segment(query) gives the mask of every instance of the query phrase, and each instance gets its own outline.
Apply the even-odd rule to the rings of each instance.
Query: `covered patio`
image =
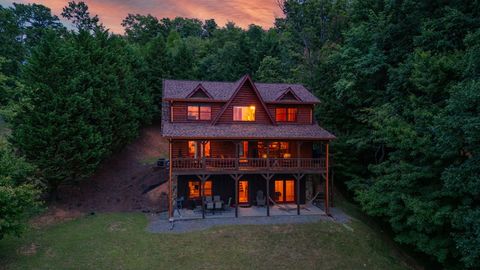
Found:
[[[208,218],[235,218],[235,207],[229,207],[231,209],[215,211],[205,211],[204,215],[201,207],[195,209],[175,209],[174,216],[175,220],[183,220]],[[298,215],[297,210],[297,204],[277,204],[275,205],[270,205],[269,210],[269,216],[294,216]],[[247,207],[238,207],[238,217],[260,217],[267,216],[267,207],[251,206]],[[300,205],[300,215],[326,215],[325,211],[321,207],[310,203]]]

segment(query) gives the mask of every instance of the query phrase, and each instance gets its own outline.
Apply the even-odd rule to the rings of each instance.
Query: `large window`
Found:
[[[198,156],[198,151],[197,142],[195,141],[188,141],[188,156],[191,158],[197,158]]]
[[[200,181],[196,180],[191,180],[189,181],[188,182],[188,198],[191,199],[199,199],[201,196],[201,190]],[[212,196],[213,192],[212,191],[212,180],[207,180],[204,184],[204,196]]]
[[[255,121],[255,106],[234,106],[233,109],[233,120],[236,121]]]
[[[189,188],[188,197],[190,199],[196,199],[200,198],[200,181],[189,181],[188,184],[188,190]]]
[[[203,153],[205,153],[205,157],[210,157],[211,155],[211,148],[210,141],[204,144],[201,143],[196,141],[188,141],[188,156],[191,158],[201,158]],[[204,147],[204,149],[201,148]]]
[[[213,195],[212,188],[212,182],[211,180],[207,180],[204,184],[204,196],[211,196]]]
[[[290,158],[291,156],[290,147],[290,143],[288,142],[281,142],[275,141],[269,143],[269,149],[268,151],[269,157],[274,158]],[[266,158],[267,156],[267,149],[266,144],[265,144],[261,141],[257,143],[257,146],[259,157]]]
[[[276,121],[279,122],[296,122],[297,120],[297,108],[276,108]]]
[[[193,106],[188,106],[187,109],[188,114],[187,115],[188,120],[211,120],[211,107],[206,105],[195,105]]]

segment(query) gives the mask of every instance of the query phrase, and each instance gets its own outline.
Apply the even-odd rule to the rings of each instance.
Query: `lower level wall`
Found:
[[[228,175],[213,175],[208,179],[212,181],[212,196],[219,195],[224,202],[228,202],[229,198],[231,198],[231,205],[235,205],[235,181]],[[177,188],[177,198],[184,197],[184,207],[188,208],[192,208],[196,205],[200,205],[201,203],[200,199],[189,199],[189,188],[188,181],[201,181],[196,175],[183,175],[178,177]],[[244,175],[239,181],[245,180],[248,181],[248,197],[249,201],[248,204],[252,205],[256,205],[256,199],[257,193],[260,189],[266,197],[266,180],[260,175],[250,175]],[[275,189],[275,180],[293,180],[295,189],[294,193],[295,195],[295,199],[294,203],[296,203],[297,189],[297,184],[293,175],[286,174],[284,175],[278,174],[271,179],[269,185],[270,198],[274,199]],[[303,177],[300,181],[300,203],[304,204],[306,200],[305,198],[306,184],[306,177]]]

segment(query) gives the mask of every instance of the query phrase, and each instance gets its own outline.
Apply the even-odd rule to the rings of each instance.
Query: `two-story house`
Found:
[[[317,124],[313,116],[314,106],[320,102],[312,93],[300,84],[266,83],[254,83],[247,74],[236,82],[186,81],[180,80],[164,80],[163,95],[162,135],[169,140],[170,179],[169,180],[170,216],[174,215],[175,207],[201,209],[201,216],[205,218],[205,211],[220,208],[216,200],[221,201],[223,209],[231,207],[237,217],[239,207],[253,207],[262,206],[267,216],[271,214],[270,208],[275,205],[289,204],[295,206],[295,214],[300,214],[302,205],[306,203],[306,175],[313,174],[321,175],[324,182],[324,205],[325,213],[329,214],[329,181],[324,180],[329,178],[329,141],[336,138]]]

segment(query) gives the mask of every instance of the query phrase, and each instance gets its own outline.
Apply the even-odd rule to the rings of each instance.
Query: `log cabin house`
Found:
[[[299,214],[303,211],[302,206],[312,201],[313,193],[322,195],[324,213],[329,214],[329,181],[324,180],[329,178],[329,141],[336,138],[317,124],[313,116],[314,106],[320,102],[309,90],[299,84],[267,83],[256,83],[247,74],[235,82],[226,82],[163,80],[162,113],[162,136],[169,140],[169,216],[173,217],[179,209],[196,209],[199,216],[205,218],[207,210],[229,210],[235,217],[239,217],[239,208],[254,207],[261,207],[266,215],[270,216],[274,206],[282,207],[288,205],[288,211],[293,209],[292,213]],[[310,187],[312,181],[305,180],[313,174],[323,181],[320,187]],[[212,196],[222,202],[221,206],[211,200]]]

